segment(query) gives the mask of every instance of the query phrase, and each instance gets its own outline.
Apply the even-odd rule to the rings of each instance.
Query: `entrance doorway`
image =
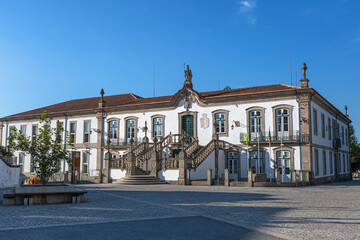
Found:
[[[239,164],[239,156],[237,151],[232,151],[227,153],[227,157],[229,174],[229,179],[234,179],[232,180],[238,181]]]
[[[277,159],[277,165],[280,171],[280,181],[286,183],[291,182],[291,164],[290,155],[290,151],[279,151],[276,153]]]
[[[182,131],[184,131],[189,135],[193,137],[194,137],[194,116],[192,115],[185,115],[181,117],[182,125]]]

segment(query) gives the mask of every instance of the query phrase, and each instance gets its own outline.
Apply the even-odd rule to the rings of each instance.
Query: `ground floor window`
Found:
[[[251,151],[250,154],[250,169],[251,169],[253,173],[257,173],[257,174],[261,173],[265,173],[264,169],[263,168],[263,152],[261,151]]]
[[[83,157],[82,172],[83,174],[87,174],[88,172],[89,154],[90,156],[89,152],[83,152]]]
[[[19,156],[19,160],[20,172],[23,172],[24,170],[24,166],[23,168],[24,164],[25,154],[24,153],[20,153]]]

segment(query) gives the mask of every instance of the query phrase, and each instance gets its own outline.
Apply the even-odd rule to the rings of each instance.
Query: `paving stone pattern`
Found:
[[[124,233],[123,239],[149,239],[151,235],[156,239],[185,239],[192,235],[199,239],[198,232],[204,232],[204,239],[220,239],[210,232],[214,231],[225,239],[234,239],[234,233],[241,239],[274,239],[278,238],[293,239],[360,239],[360,181],[346,182],[307,187],[289,188],[251,188],[221,187],[217,186],[207,187],[166,185],[150,186],[122,186],[107,184],[77,185],[88,192],[85,203],[77,204],[68,204],[4,207],[0,206],[0,239],[10,236],[24,234],[28,239],[32,239],[27,232],[33,233],[33,239],[40,239],[47,232],[52,232],[56,235],[46,235],[47,239],[64,237],[61,232],[79,234],[79,230],[90,236],[89,228],[100,233],[106,231],[109,240],[120,236],[118,232]],[[137,231],[128,231],[129,225],[138,230],[137,235],[132,235]],[[184,229],[185,224],[194,223]],[[113,237],[111,230],[116,228]],[[3,199],[1,190],[0,199]]]

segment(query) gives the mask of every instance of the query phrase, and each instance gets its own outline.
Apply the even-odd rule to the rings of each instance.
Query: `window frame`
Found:
[[[246,115],[247,127],[248,125],[247,130],[249,134],[250,142],[252,138],[251,135],[251,129],[250,116],[251,112],[255,111],[259,111],[261,113],[260,122],[261,131],[259,137],[260,135],[260,140],[265,134],[265,108],[258,106],[253,106],[255,107],[251,107],[247,109],[246,110]]]
[[[69,139],[70,143],[71,143],[75,144],[76,142],[76,136],[77,126],[77,122],[75,121],[70,121],[69,124]],[[72,135],[71,129],[71,125],[74,124],[74,132]],[[73,138],[72,136],[73,134]]]
[[[127,121],[132,120],[134,120],[134,144],[136,145],[138,144],[137,139],[138,129],[138,117],[133,116],[129,116],[129,117],[124,118],[124,141],[126,145],[130,145],[130,143],[129,141],[128,143],[127,134],[128,133],[127,128],[128,128]],[[130,136],[129,140],[130,142],[131,137]]]
[[[88,175],[89,173],[89,168],[90,156],[90,152],[88,151],[83,151],[82,154],[81,169],[81,173],[85,175]],[[85,155],[87,156],[86,159],[86,163],[84,162],[85,156]],[[86,169],[86,172],[83,171]],[[83,167],[86,166],[86,168]]]
[[[113,142],[111,142],[111,144],[118,145],[120,142],[120,136],[119,138],[120,132],[120,119],[118,118],[111,118],[107,119],[107,130],[108,136],[107,134],[106,139],[116,139],[115,143]],[[111,122],[116,122],[117,124],[116,128],[117,128],[116,134],[116,138],[110,138],[110,126]]]
[[[39,132],[38,124],[33,124],[32,126],[31,141],[33,142],[37,140],[38,130]],[[36,128],[36,132],[34,134],[34,127]]]
[[[20,125],[20,134],[24,136],[26,136],[26,132],[27,128],[26,125]],[[24,126],[24,132],[23,134],[22,129]]]
[[[151,116],[151,135],[153,139],[155,137],[160,138],[165,136],[165,116],[163,115],[158,114]],[[155,124],[154,123],[155,119],[159,119],[157,118],[161,119],[162,122],[161,127],[161,135],[159,135],[155,136],[155,132],[154,128],[155,128]],[[158,125],[156,125],[156,126],[160,126]]]
[[[23,173],[24,171],[25,154],[26,153],[20,152],[19,153],[19,161],[18,161],[20,168],[20,173]]]
[[[224,109],[219,109],[212,112],[212,121],[213,125],[212,127],[213,131],[213,136],[219,135],[217,136],[221,137],[228,137],[229,133],[229,127],[228,121],[229,123],[228,115],[229,117],[229,111]],[[217,133],[216,130],[216,123],[217,121],[215,116],[219,114],[224,114],[224,118],[225,118],[223,122],[224,122],[224,132],[221,132]]]
[[[315,176],[319,176],[319,152],[317,148],[315,148],[314,151],[314,170]]]
[[[313,108],[313,123],[314,121],[313,130],[313,134],[317,136],[318,136],[318,122],[317,113],[317,109]]]
[[[333,174],[334,173],[333,168],[333,155],[332,151],[329,151],[329,158],[330,170],[330,174]]]
[[[327,175],[327,163],[326,152],[324,149],[322,153],[323,155],[323,174],[324,176]]]
[[[91,120],[84,120],[83,123],[83,143],[90,143],[91,126]],[[86,127],[86,123],[88,123],[88,132],[87,134],[86,132],[85,125]],[[86,142],[86,139],[86,134],[88,135],[88,138]]]
[[[256,173],[256,171],[255,170],[255,174],[263,174],[266,173],[266,150],[262,148],[260,148],[259,155],[260,153],[260,158],[258,159],[262,159],[261,162],[261,166],[258,166],[259,172],[260,173]],[[252,171],[251,164],[252,166],[251,161],[252,160],[251,156],[253,152],[258,152],[258,149],[256,148],[250,148],[248,151],[248,169]],[[253,158],[256,160],[257,162],[257,158]],[[263,170],[263,172],[260,171]],[[238,164],[240,164],[239,162]]]
[[[325,130],[325,117],[324,113],[321,113],[321,126],[322,134],[322,138],[325,138],[326,137]]]
[[[332,134],[331,121],[330,117],[328,117],[328,139],[331,140],[332,138]]]

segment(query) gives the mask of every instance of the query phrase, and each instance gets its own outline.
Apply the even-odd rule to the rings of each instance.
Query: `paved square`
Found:
[[[0,207],[0,239],[67,239],[71,238],[84,239],[238,239],[360,239],[360,209],[359,205],[360,191],[360,181],[354,181],[316,186],[293,188],[246,188],[179,186],[172,185],[152,186],[121,186],[109,184],[78,185],[87,190],[86,203],[78,204],[44,205],[30,206]]]

